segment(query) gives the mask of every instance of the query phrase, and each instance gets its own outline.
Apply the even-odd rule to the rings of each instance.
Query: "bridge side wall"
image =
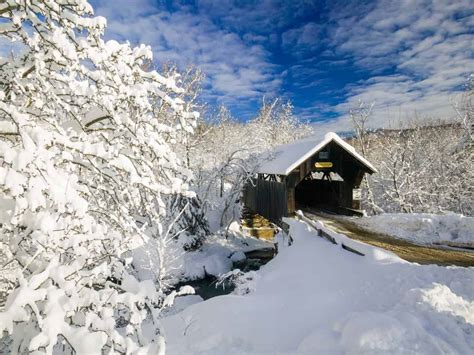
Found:
[[[287,190],[284,183],[273,181],[268,181],[260,179],[254,179],[245,185],[243,192],[243,202],[246,208],[255,213],[257,213],[274,222],[278,222],[284,217],[288,215],[287,194]]]

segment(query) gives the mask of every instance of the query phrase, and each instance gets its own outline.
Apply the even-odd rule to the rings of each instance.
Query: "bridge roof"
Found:
[[[334,132],[331,132],[326,134],[322,141],[317,141],[308,139],[300,140],[289,144],[277,146],[274,150],[264,153],[261,158],[262,162],[257,170],[258,173],[268,174],[287,175],[309,158],[321,150],[331,142],[334,142],[346,151],[367,168],[370,173],[378,172],[374,166],[360,154],[355,151],[354,147],[347,143]]]

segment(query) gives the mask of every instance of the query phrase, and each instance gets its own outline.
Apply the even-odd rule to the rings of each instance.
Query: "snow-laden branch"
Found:
[[[110,350],[126,353],[142,350],[156,353],[164,347],[157,315],[165,297],[164,280],[168,278],[166,260],[172,260],[174,255],[167,255],[172,237],[166,231],[171,229],[169,222],[181,217],[181,209],[166,207],[171,195],[194,197],[188,189],[191,172],[182,166],[170,142],[179,140],[194,129],[197,114],[187,111],[184,88],[180,87],[178,74],[167,76],[143,68],[152,58],[151,48],[142,45],[136,48],[113,41],[104,41],[102,37],[106,22],[104,18],[93,16],[92,7],[84,0],[10,0],[0,4],[0,35],[2,40],[19,42],[23,45],[21,53],[1,60],[0,81],[0,231],[12,261],[7,265],[16,269],[9,280],[0,280],[10,287],[5,305],[0,311],[0,332],[6,331],[11,340],[10,347],[20,352],[51,351],[62,338],[76,353],[99,353]],[[155,278],[142,279],[130,257],[132,251],[147,244],[152,237],[158,240],[160,259],[148,261],[155,266]],[[146,325],[152,328],[151,337],[143,330]],[[149,222],[140,226],[141,218]],[[26,326],[31,330],[26,333],[22,331]]]

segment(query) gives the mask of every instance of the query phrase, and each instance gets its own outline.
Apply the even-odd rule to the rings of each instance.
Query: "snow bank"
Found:
[[[221,233],[217,233],[206,238],[203,245],[199,250],[182,254],[175,262],[175,269],[178,274],[177,276],[180,280],[187,279],[193,280],[203,278],[207,275],[218,277],[230,271],[234,262],[238,262],[245,259],[245,252],[261,249],[273,248],[273,243],[245,235],[239,231],[238,223],[233,222],[229,229],[227,237]]]
[[[294,241],[292,247],[282,248],[276,258],[261,268],[253,292],[244,296],[234,295],[220,296],[193,305],[176,315],[163,319],[170,354],[271,353],[329,353],[333,354],[424,353],[428,354],[455,353],[474,353],[474,323],[472,318],[474,294],[474,269],[412,264],[391,256],[374,247],[365,246],[373,251],[364,257],[349,252],[317,236],[306,223],[288,219]],[[379,252],[386,257],[378,258]]]
[[[467,217],[457,214],[438,215],[432,214],[403,214],[385,214],[374,216],[354,219],[353,222],[363,227],[379,233],[393,236],[397,238],[408,240],[421,244],[426,244],[450,242],[474,245],[474,217]]]

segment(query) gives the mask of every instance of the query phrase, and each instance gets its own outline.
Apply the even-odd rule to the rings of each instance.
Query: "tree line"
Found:
[[[473,143],[474,115],[473,105],[474,89],[472,77],[467,83],[465,92],[454,105],[457,116],[455,120],[433,122],[427,123],[419,119],[406,120],[398,125],[398,129],[385,129],[371,130],[367,128],[371,118],[371,106],[363,104],[351,112],[355,135],[352,140],[353,144],[378,168],[378,173],[366,178],[363,184],[363,205],[369,214],[388,212],[417,213],[442,213],[453,212],[471,216],[474,214],[474,147]]]

